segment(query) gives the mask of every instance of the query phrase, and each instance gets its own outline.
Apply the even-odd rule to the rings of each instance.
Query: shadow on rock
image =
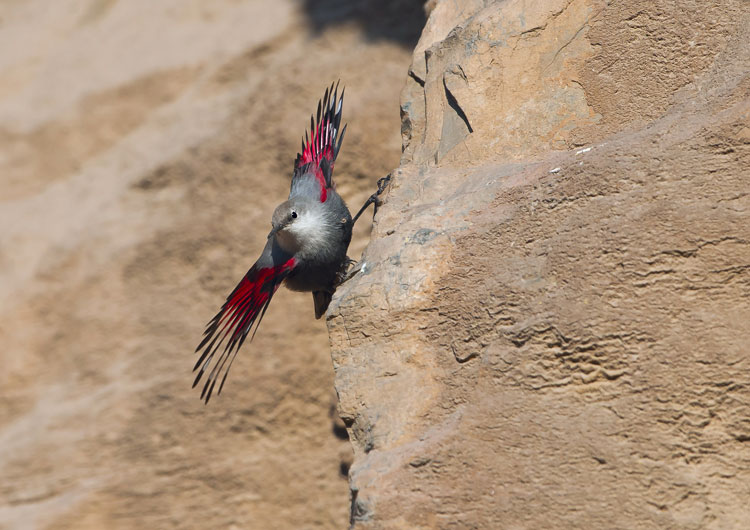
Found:
[[[424,9],[424,2],[419,0],[304,0],[302,5],[310,20],[311,25],[315,31],[321,31],[331,24],[338,24],[349,21],[354,21],[360,25],[370,40],[386,39],[394,41],[409,49],[416,45],[426,20]]]

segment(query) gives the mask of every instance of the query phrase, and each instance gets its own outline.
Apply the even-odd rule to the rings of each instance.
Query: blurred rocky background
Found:
[[[497,528],[746,529],[750,519],[750,6],[747,2],[549,0],[541,2],[436,0],[415,51],[401,102],[404,154],[364,258],[366,270],[338,290],[328,317],[341,413],[354,442],[355,456],[351,471],[354,528]]]
[[[274,1],[13,0],[0,3],[0,394],[0,529],[254,528],[342,528],[348,526],[350,501],[346,477],[352,450],[337,414],[326,323],[314,320],[311,295],[279,291],[254,342],[245,346],[221,395],[205,407],[191,389],[193,354],[204,326],[262,249],[274,206],[287,196],[294,155],[323,90],[338,78],[346,86],[345,119],[350,124],[336,171],[339,191],[354,209],[372,192],[376,180],[398,165],[400,153],[399,96],[425,16],[419,1]],[[362,251],[370,231],[363,221],[353,243],[352,256]]]

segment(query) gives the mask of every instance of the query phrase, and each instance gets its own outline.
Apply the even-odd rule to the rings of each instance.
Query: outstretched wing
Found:
[[[290,196],[314,196],[324,203],[328,195],[328,189],[333,187],[332,176],[334,165],[344,137],[346,126],[340,130],[344,92],[338,97],[338,83],[326,90],[323,99],[319,101],[316,119],[312,115],[309,137],[306,131],[302,145],[302,152],[297,154],[295,161]]]
[[[236,355],[254,324],[257,323],[253,336],[257,330],[274,293],[295,266],[295,259],[291,258],[280,265],[260,266],[263,256],[246,274],[229,296],[219,312],[207,325],[202,342],[196,349],[196,353],[203,350],[193,370],[199,370],[192,387],[197,385],[208,368],[217,352],[220,352],[204,384],[201,396],[208,403],[220,374],[224,372],[217,394],[220,394],[229,371]],[[264,256],[271,251],[267,245]]]

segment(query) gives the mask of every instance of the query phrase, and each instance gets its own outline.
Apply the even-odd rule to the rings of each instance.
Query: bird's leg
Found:
[[[380,205],[380,201],[379,197],[383,192],[390,182],[391,178],[390,174],[378,180],[377,184],[378,188],[376,192],[370,196],[354,217],[352,221],[352,225],[354,225],[358,219],[370,204],[375,204],[374,216],[377,211],[378,206]]]
[[[378,190],[370,196],[354,217],[352,221],[352,227],[370,204],[375,204],[375,211],[373,215],[377,212],[377,208],[381,203],[379,198],[390,182],[391,176],[390,174],[378,180],[377,184]],[[340,285],[347,281],[364,269],[366,263],[355,261],[347,256],[342,268],[338,274],[336,286]]]

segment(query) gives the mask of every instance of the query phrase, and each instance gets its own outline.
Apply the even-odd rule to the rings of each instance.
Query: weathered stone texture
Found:
[[[328,318],[341,416],[348,423],[356,451],[351,476],[354,528],[746,528],[750,517],[750,82],[750,9],[746,3],[549,1],[453,2],[434,2],[402,96],[404,154],[366,253],[364,272],[339,289]]]

